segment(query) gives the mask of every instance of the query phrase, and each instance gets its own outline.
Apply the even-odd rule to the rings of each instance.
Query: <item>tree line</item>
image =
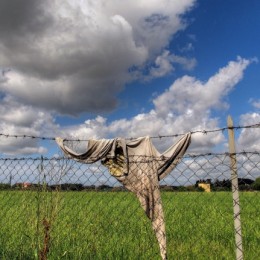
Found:
[[[126,191],[126,189],[122,186],[117,187],[113,187],[108,185],[102,184],[98,186],[92,185],[84,185],[80,183],[67,183],[51,185],[45,184],[38,184],[25,182],[23,183],[16,183],[12,185],[5,183],[0,183],[0,190],[38,190],[61,191],[116,191],[114,192],[121,191]],[[232,187],[231,180],[227,179],[221,179],[223,180],[216,179],[214,182],[210,179],[200,179],[193,185],[182,186],[182,185],[173,186],[169,185],[161,185],[160,188],[163,191],[198,191],[200,192],[205,190],[203,188],[199,187],[199,183],[205,183],[210,185],[211,191],[231,191]],[[239,191],[255,191],[253,190],[260,191],[260,176],[254,180],[246,178],[238,178]]]

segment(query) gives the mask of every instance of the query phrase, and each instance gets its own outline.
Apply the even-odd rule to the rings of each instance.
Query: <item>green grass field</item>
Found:
[[[128,192],[51,192],[15,191],[0,191],[0,221],[1,225],[0,236],[0,259],[38,259],[40,250],[43,250],[45,237],[43,219],[47,220],[50,225],[48,242],[49,246],[48,259],[156,259],[160,259],[159,248],[150,224],[134,195]],[[235,259],[235,246],[232,201],[232,194],[227,192],[209,193],[163,192],[162,196],[167,228],[167,245],[168,259]],[[259,259],[260,251],[260,198],[259,193],[240,193],[242,212],[242,231],[243,237],[244,259]]]

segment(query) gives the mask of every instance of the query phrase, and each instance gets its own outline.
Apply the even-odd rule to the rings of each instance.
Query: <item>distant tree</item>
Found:
[[[4,183],[0,183],[0,190],[2,190],[11,189],[11,185],[9,184]]]
[[[96,186],[96,190],[107,191],[105,190],[110,190],[113,188],[108,185],[103,184],[101,185],[97,187]]]
[[[253,184],[253,188],[256,190],[260,190],[260,177],[256,178],[255,182]]]
[[[238,185],[252,185],[254,182],[254,180],[246,178],[238,178]]]

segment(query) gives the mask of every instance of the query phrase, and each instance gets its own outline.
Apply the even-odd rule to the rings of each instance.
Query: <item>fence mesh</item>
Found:
[[[155,234],[157,230],[153,230],[151,222],[140,205],[140,194],[130,192],[99,162],[92,164],[83,164],[64,157],[54,158],[4,158],[0,159],[0,221],[1,225],[0,240],[0,255],[1,259],[72,259],[161,259],[159,244]],[[219,154],[189,155],[185,156],[171,173],[159,183],[159,187],[163,207],[166,230],[168,259],[235,259],[234,221],[231,183],[230,153]],[[259,199],[260,181],[260,153],[243,152],[236,154],[241,213],[243,244],[243,251],[245,259],[257,259],[260,254],[259,246],[260,242],[260,203]],[[139,158],[131,162],[132,166],[148,174],[154,166],[153,158]],[[148,210],[155,206],[150,205]],[[149,166],[143,167],[144,163]],[[154,200],[154,204],[159,202]],[[142,182],[141,178],[137,181]]]

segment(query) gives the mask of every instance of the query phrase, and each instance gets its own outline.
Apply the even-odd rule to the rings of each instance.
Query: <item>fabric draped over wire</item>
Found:
[[[89,140],[86,152],[80,154],[73,151],[65,145],[64,139],[56,138],[57,143],[66,155],[80,162],[89,164],[101,160],[101,163],[108,168],[109,172],[131,192],[135,193],[148,218],[151,220],[153,229],[155,232],[159,245],[162,259],[167,259],[166,248],[166,237],[164,216],[159,186],[159,181],[168,175],[176,166],[186,151],[190,144],[191,140],[191,133],[187,133],[180,139],[162,154],[154,147],[149,137],[142,137],[128,140],[122,138],[94,140]]]

